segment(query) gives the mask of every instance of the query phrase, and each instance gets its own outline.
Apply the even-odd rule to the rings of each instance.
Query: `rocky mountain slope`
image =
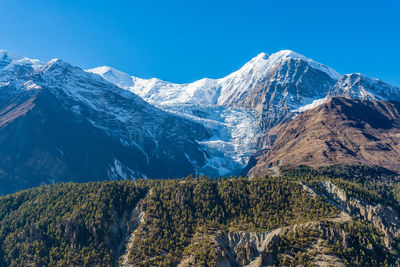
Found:
[[[322,64],[316,62],[292,51],[284,50],[268,56],[265,52],[260,54],[247,63],[237,71],[221,79],[202,79],[193,83],[187,84],[175,84],[167,82],[154,78],[148,80],[137,78],[121,72],[110,67],[105,66],[87,70],[100,75],[111,82],[116,84],[122,88],[132,91],[150,103],[166,106],[173,104],[221,105],[246,106],[240,100],[251,91],[263,86],[263,82],[267,80],[273,79],[278,83],[283,83],[290,84],[294,82],[302,83],[298,80],[306,72],[320,72],[327,76],[319,80],[313,79],[315,83],[322,87],[326,80],[336,81],[341,77],[338,73],[332,69]],[[311,88],[311,86],[306,90],[302,90],[299,97],[315,96],[317,88]],[[301,100],[299,104],[307,104],[306,98]],[[280,91],[279,97],[283,96],[284,90]],[[289,77],[297,72],[298,77]],[[292,93],[289,98],[293,96],[293,92],[286,90],[287,93]],[[320,95],[325,95],[322,91]]]
[[[3,185],[11,185],[15,188],[35,184],[74,179],[79,180],[132,178],[141,177],[178,177],[193,172],[212,176],[238,174],[242,173],[253,153],[264,154],[264,149],[270,149],[284,124],[291,121],[296,115],[325,103],[332,95],[371,101],[400,99],[400,89],[359,74],[342,75],[326,66],[292,51],[285,50],[269,55],[262,53],[254,58],[237,71],[221,79],[204,79],[188,84],[175,84],[155,79],[140,79],[123,73],[109,67],[102,67],[84,71],[61,60],[53,60],[46,63],[18,56],[6,51],[0,51],[0,141],[2,145],[0,152],[4,159],[0,168]]]
[[[332,90],[331,95],[334,96],[341,96],[354,99],[371,100],[369,101],[378,100],[400,100],[399,88],[385,83],[378,79],[374,79],[358,73],[344,75],[339,79]]]
[[[254,58],[237,71],[221,79],[204,79],[188,84],[174,84],[153,78],[148,80],[133,77],[112,68],[104,66],[87,71],[97,73],[107,80],[140,96],[148,102],[166,109],[172,106],[181,105],[216,106],[231,107],[256,110],[264,130],[268,129],[284,118],[287,114],[328,95],[340,76],[336,71],[320,63],[314,61],[290,50],[285,50],[269,55],[262,53]]]
[[[258,137],[266,130],[285,118],[288,114],[325,96],[340,76],[336,71],[292,51],[283,51],[270,55],[262,53],[247,63],[240,69],[224,78],[218,79],[204,79],[188,84],[174,84],[153,78],[148,80],[133,77],[107,66],[88,70],[125,89],[135,93],[150,103],[175,114],[201,123],[211,131],[212,138],[201,142],[210,157],[205,165],[198,172],[210,175],[226,175],[239,173],[241,169],[245,167],[250,157],[259,147]]]
[[[152,106],[131,92],[122,89],[106,81],[97,75],[91,74],[58,59],[45,63],[9,55],[3,51],[0,73],[0,155],[2,159],[0,163],[0,194],[18,189],[58,181],[86,181],[102,179],[117,179],[147,177],[157,178],[179,177],[195,172],[196,168],[205,164],[206,155],[197,140],[209,139],[210,132],[202,125],[171,114]]]
[[[330,97],[337,96],[366,100],[400,100],[400,89],[385,83],[377,79],[373,79],[360,74],[351,74],[341,75],[334,70],[322,64],[292,51],[284,50],[270,55],[262,53],[254,58],[237,71],[221,79],[204,79],[188,84],[175,84],[155,79],[140,79],[121,72],[110,67],[99,67],[88,71],[98,74],[109,81],[140,96],[147,101],[165,110],[201,123],[211,130],[213,137],[208,141],[202,142],[211,156],[206,165],[207,166],[199,171],[208,174],[216,174],[225,175],[231,172],[236,173],[248,163],[250,156],[259,149],[269,149],[273,143],[277,134],[277,124],[289,121],[297,114],[325,103]]]
[[[400,102],[355,100],[347,98],[335,97],[321,105],[298,115],[290,122],[278,126],[277,137],[271,149],[259,156],[256,165],[249,172],[250,176],[260,175],[270,172],[274,166],[285,167],[291,167],[300,165],[319,166],[325,166],[335,164],[349,164],[378,165],[399,172],[400,166],[398,159],[400,155]]]

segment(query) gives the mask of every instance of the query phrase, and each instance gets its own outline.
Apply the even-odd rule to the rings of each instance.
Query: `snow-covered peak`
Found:
[[[134,78],[131,76],[125,73],[111,67],[107,66],[103,66],[99,67],[87,70],[87,72],[89,72],[97,74],[101,76],[110,82],[124,89],[128,89],[134,85]]]
[[[68,63],[58,58],[55,58],[43,64],[39,67],[36,70],[37,73],[44,73],[48,72],[49,73],[53,73],[50,75],[56,77],[56,75],[62,75],[63,72],[67,69],[73,69],[78,67],[74,67]]]
[[[337,82],[335,86],[332,91],[332,95],[337,96],[343,96],[357,99],[372,100],[400,100],[400,88],[390,85],[384,82],[379,79],[369,77],[359,73],[344,74]]]
[[[95,73],[99,75],[103,75],[109,72],[113,72],[116,71],[121,72],[111,67],[107,66],[100,66],[95,68],[89,69],[86,71],[90,72]]]
[[[19,83],[23,84],[22,80],[25,79],[25,81],[28,80],[30,75],[32,71],[43,64],[43,63],[38,60],[28,58],[19,56],[12,52],[4,50],[0,50],[0,85],[10,83],[11,81],[18,80],[18,84]]]
[[[269,57],[269,64],[273,65],[290,58],[295,59],[299,59],[306,62],[312,67],[328,74],[332,79],[337,80],[342,76],[337,72],[331,68],[323,64],[317,62],[300,54],[290,50],[282,50],[278,52],[273,54]]]
[[[44,66],[47,67],[57,66],[64,67],[70,64],[66,62],[65,63],[62,59],[56,58],[54,58],[47,62]]]
[[[33,67],[33,68],[41,65],[42,63],[41,61],[34,59],[28,59],[30,58],[20,56],[12,52],[5,50],[0,50],[0,70],[3,71],[9,71],[16,67],[20,67],[22,66],[29,67]]]
[[[328,74],[332,79],[337,80],[342,76],[339,73],[325,65],[317,62],[298,53],[291,50],[282,50],[280,51],[269,55],[263,52],[259,54],[247,63],[239,70],[234,73],[242,72],[242,73],[255,68],[259,70],[263,69],[266,70],[273,67],[283,61],[290,59],[298,59],[303,61],[307,63],[312,67]],[[232,75],[231,73],[228,77]]]
[[[261,53],[248,62],[238,70],[223,78],[219,79],[209,79],[205,78],[192,83],[184,84],[176,84],[160,80],[155,78],[149,79],[143,79],[128,75],[111,67],[104,66],[87,70],[89,72],[97,74],[112,83],[122,88],[130,91],[140,96],[150,103],[160,106],[179,104],[218,105],[229,105],[231,100],[241,98],[243,95],[265,79],[269,72],[274,69],[277,65],[289,59],[300,59],[311,67],[326,73],[335,80],[339,79],[340,75],[335,71],[324,65],[316,62],[297,53],[289,50],[283,50],[268,56],[268,53]]]
[[[340,78],[340,74],[334,70],[324,65],[302,55],[290,50],[283,50],[268,56],[266,53],[261,53],[247,63],[237,71],[220,80],[219,81],[222,87],[220,96],[218,100],[218,104],[225,105],[229,105],[237,101],[243,100],[248,92],[260,85],[275,70],[285,62],[289,60],[300,60],[299,64],[306,64],[311,67],[329,75],[330,78],[335,81]],[[280,77],[282,82],[288,80],[284,77]]]
[[[269,54],[265,53],[266,52],[262,52],[253,58],[242,67],[242,68],[246,66],[247,65],[254,65],[259,64],[266,61],[269,57]]]

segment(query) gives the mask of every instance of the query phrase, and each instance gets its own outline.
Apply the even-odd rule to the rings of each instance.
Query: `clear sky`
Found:
[[[290,49],[330,66],[341,73],[360,72],[400,86],[400,0],[349,0],[345,1],[317,0],[290,1],[244,0],[240,1],[212,0],[156,0],[111,0],[0,0],[0,49],[10,50],[25,56],[46,60],[57,57],[83,68],[109,65],[135,76],[146,78],[156,77],[173,82],[190,82],[204,77],[217,78],[227,75],[261,52],[271,53],[284,49]]]

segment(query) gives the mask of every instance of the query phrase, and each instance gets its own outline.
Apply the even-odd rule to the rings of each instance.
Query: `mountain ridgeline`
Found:
[[[0,51],[0,168],[0,193],[7,193],[34,186],[62,181],[74,181],[78,182],[108,179],[167,178],[177,178],[196,173],[217,177],[250,173],[263,174],[270,172],[269,168],[284,165],[291,166],[302,164],[313,166],[335,163],[381,165],[397,172],[399,167],[393,158],[397,155],[396,136],[397,104],[384,102],[400,100],[400,89],[357,73],[341,75],[331,68],[292,51],[285,50],[269,55],[262,53],[254,58],[237,71],[221,79],[204,79],[188,84],[174,84],[154,78],[146,80],[131,76],[109,67],[101,67],[84,71],[57,58],[48,62],[25,58],[6,51]],[[328,133],[321,137],[322,132],[302,132],[294,136],[284,130],[300,131],[300,118],[309,118],[310,124],[316,115],[333,129],[338,123],[342,132],[349,129],[362,135],[364,139],[352,142],[353,135],[341,140],[322,140],[336,144],[327,144],[303,155],[303,150],[312,148],[314,139],[332,138]],[[362,113],[355,111],[362,106],[369,107],[369,112],[384,112],[383,116],[391,125],[376,129],[376,125],[364,120]],[[352,104],[342,111],[338,105],[322,119],[320,104],[324,109],[336,102],[350,103],[352,99],[360,104]],[[298,145],[277,149],[290,139]],[[384,161],[382,151],[389,151],[388,156]],[[307,142],[300,142],[295,138],[311,139]],[[286,153],[290,149],[291,153],[281,159],[281,153]],[[394,107],[384,111],[385,105]],[[317,159],[321,155],[327,159]]]
[[[156,79],[140,79],[106,66],[88,70],[73,66],[59,59],[43,62],[0,51],[0,196],[0,224],[0,266],[322,266],[400,266],[400,89],[357,73],[341,75],[331,68],[292,51],[285,50],[269,55],[261,53],[235,72],[221,79],[204,79],[188,84],[175,84]]]
[[[257,163],[248,173],[251,177],[273,172],[274,167],[295,167],[301,165],[316,166],[327,166],[337,164],[347,164],[374,165],[381,166],[396,172],[400,170],[399,154],[400,150],[400,102],[392,101],[368,101],[334,97],[314,109],[308,110],[298,115],[288,123],[283,123],[269,132],[277,137],[267,137],[275,140],[273,146],[268,150],[257,156]]]
[[[194,173],[196,164],[201,165],[205,163],[205,155],[197,141],[209,138],[210,132],[202,125],[163,111],[149,104],[136,95],[121,89],[97,76],[70,65],[60,60],[55,60],[39,66],[28,68],[26,62],[17,60],[0,70],[1,85],[0,114],[0,155],[2,159],[0,166],[0,194],[45,183],[53,183],[59,181],[89,181],[103,179],[113,179],[146,177],[159,178],[163,177],[172,178]]]

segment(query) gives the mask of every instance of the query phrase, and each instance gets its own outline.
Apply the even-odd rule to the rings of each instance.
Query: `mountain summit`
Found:
[[[261,53],[252,59],[240,69],[221,79],[211,79],[205,78],[189,84],[174,84],[154,78],[150,79],[141,79],[121,72],[110,67],[99,67],[88,71],[94,73],[115,84],[142,97],[146,101],[167,111],[200,122],[212,131],[214,137],[210,140],[202,142],[209,154],[217,156],[208,159],[207,168],[200,170],[210,174],[214,170],[218,170],[218,174],[227,175],[229,169],[236,170],[242,168],[249,159],[252,153],[258,149],[268,148],[273,144],[274,138],[263,135],[283,121],[291,120],[296,114],[316,107],[326,102],[332,96],[353,98],[363,100],[400,100],[400,90],[377,79],[373,79],[360,74],[349,74],[341,75],[333,69],[293,51],[289,50],[283,50],[272,54]]]
[[[341,77],[336,71],[324,65],[297,53],[289,50],[283,50],[269,56],[265,53],[261,53],[247,63],[237,71],[221,79],[211,79],[205,78],[193,83],[185,84],[175,84],[163,81],[155,78],[149,79],[142,79],[128,75],[110,67],[104,66],[88,70],[90,72],[98,74],[109,81],[115,83],[123,88],[131,91],[153,104],[162,105],[168,105],[185,103],[189,104],[228,105],[245,93],[257,86],[259,82],[263,81],[268,74],[280,64],[292,60],[300,61],[306,64],[310,67],[325,73],[333,80],[337,80]]]
[[[232,74],[220,79],[203,79],[189,84],[173,84],[156,78],[144,79],[133,77],[110,67],[105,66],[85,71],[60,59],[43,62],[19,56],[7,51],[0,51],[0,156],[4,159],[0,164],[0,183],[5,192],[40,184],[72,180],[77,181],[147,177],[154,178],[172,178],[197,173],[213,176],[240,174],[255,151],[272,148],[278,134],[277,127],[293,120],[298,114],[323,104],[333,96],[357,99],[364,101],[400,100],[400,90],[379,80],[356,74],[341,75],[332,69],[293,51],[284,50],[270,55],[261,53]]]

